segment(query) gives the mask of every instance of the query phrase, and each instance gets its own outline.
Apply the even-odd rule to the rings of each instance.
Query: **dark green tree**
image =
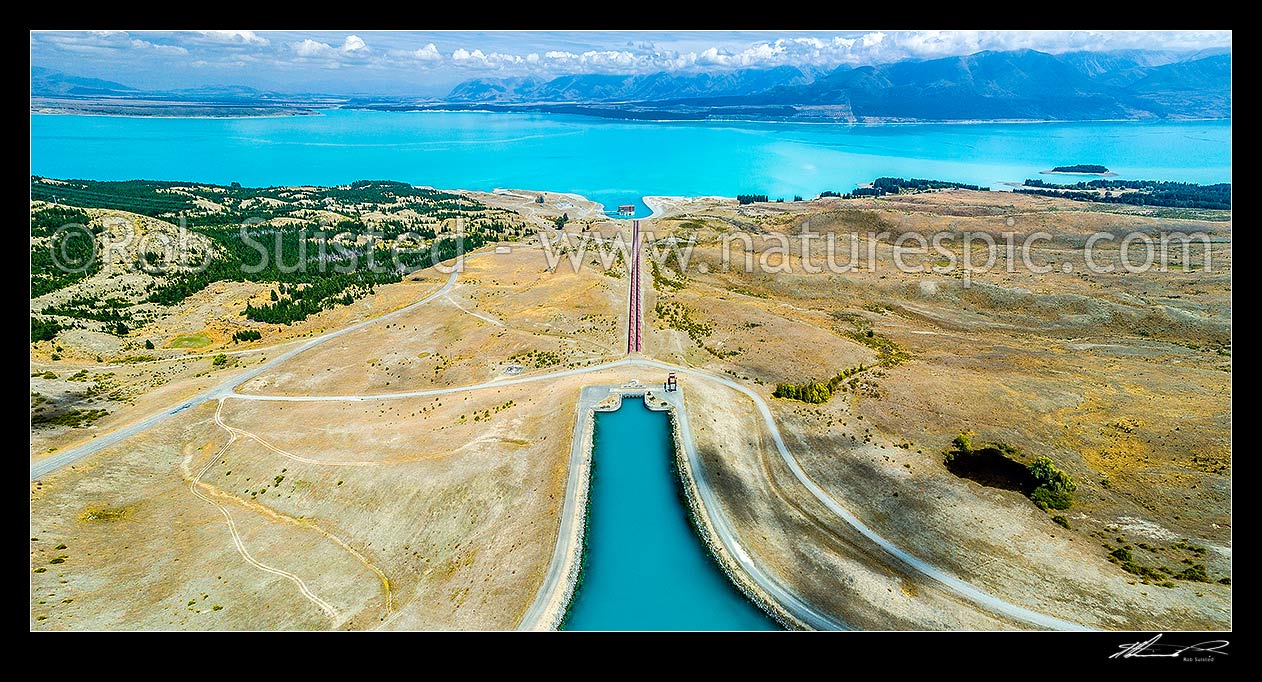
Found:
[[[1029,472],[1037,487],[1031,492],[1030,497],[1040,508],[1063,510],[1071,507],[1073,494],[1076,489],[1076,485],[1068,474],[1058,469],[1048,457],[1042,456],[1028,466]]]

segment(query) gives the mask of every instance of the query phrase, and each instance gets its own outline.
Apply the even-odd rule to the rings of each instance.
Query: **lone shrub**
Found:
[[[1043,510],[1051,509],[1062,510],[1069,509],[1072,505],[1072,496],[1077,487],[1069,475],[1055,467],[1054,463],[1048,458],[1044,456],[1039,458],[1029,466],[1029,472],[1036,484],[1036,488],[1030,493],[1030,499]]]

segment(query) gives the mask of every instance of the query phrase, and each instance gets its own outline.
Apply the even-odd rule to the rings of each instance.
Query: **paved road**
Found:
[[[581,389],[569,460],[569,470],[557,542],[544,579],[533,602],[524,615],[518,627],[521,631],[545,629],[555,624],[544,620],[550,614],[564,613],[565,607],[563,601],[571,598],[570,590],[574,582],[570,572],[580,569],[571,559],[581,548],[585,505],[579,505],[585,496],[583,475],[588,453],[586,427],[588,414],[597,403],[609,396],[607,387],[595,386]]]
[[[313,347],[378,322],[389,319],[426,303],[449,292],[455,284],[459,273],[459,268],[453,268],[447,281],[441,288],[422,299],[390,313],[363,321],[311,339],[271,360],[231,377],[220,384],[167,409],[99,436],[90,441],[50,455],[30,465],[31,481],[77,461],[102,449],[118,443],[164,422],[180,412],[210,400],[234,395],[234,387],[268,370]]]
[[[242,395],[234,390],[236,386],[308,349],[332,339],[401,314],[449,292],[460,274],[454,269],[444,286],[421,300],[388,314],[367,320],[312,339],[274,359],[233,377],[210,390],[165,410],[76,447],[54,454],[31,465],[32,480],[144,431],[195,405],[222,397],[250,400],[292,402],[321,401],[363,401],[438,395],[556,379],[626,366],[648,367],[711,380],[731,388],[747,396],[755,403],[782,459],[803,486],[842,521],[912,569],[938,582],[949,590],[970,601],[1020,622],[1049,629],[1068,630],[1087,629],[1082,625],[1042,614],[1004,601],[914,556],[872,530],[811,479],[788,449],[766,402],[755,392],[718,374],[646,359],[628,358],[601,364],[540,375],[493,381],[470,386],[365,395],[295,396]]]
[[[705,371],[647,359],[625,358],[619,360],[583,368],[578,368],[547,374],[522,377],[467,386],[367,395],[289,396],[255,395],[233,393],[231,397],[250,400],[287,402],[354,401],[393,399],[440,395],[550,380],[628,366],[653,368],[714,381],[744,394],[754,402],[770,434],[779,454],[799,482],[837,517],[910,568],[940,583],[950,591],[983,607],[1023,623],[1054,630],[1077,630],[1088,629],[1079,624],[1045,615],[1007,602],[984,591],[945,571],[916,557],[880,535],[857,518],[809,477],[787,447],[765,400],[755,392],[722,376]]]
[[[557,543],[543,582],[537,592],[535,600],[524,615],[518,629],[525,630],[545,629],[551,625],[545,618],[564,610],[563,602],[573,597],[569,593],[573,583],[572,572],[579,569],[572,559],[582,550],[584,482],[582,473],[587,460],[589,415],[597,404],[608,397],[615,386],[587,386],[581,391],[578,405],[570,455],[569,474]],[[797,619],[816,630],[835,630],[850,629],[846,624],[819,610],[804,601],[778,579],[757,565],[739,543],[728,519],[720,507],[697,454],[684,406],[682,391],[654,391],[654,395],[671,403],[677,416],[684,449],[708,518],[728,552],[760,587]],[[628,393],[634,394],[645,389],[622,387]]]
[[[672,392],[658,391],[653,394],[670,402],[675,408],[684,450],[705,511],[716,533],[730,554],[753,581],[782,607],[801,622],[816,630],[848,630],[852,628],[841,620],[819,610],[801,598],[790,588],[773,575],[764,571],[743,548],[733,531],[729,517],[724,514],[695,447],[681,389]]]
[[[688,375],[703,377],[734,389],[749,397],[757,407],[782,459],[808,491],[844,522],[910,568],[936,581],[954,593],[985,608],[1023,623],[1055,630],[1083,630],[1090,629],[1080,624],[1039,613],[1005,601],[986,592],[945,571],[914,556],[880,535],[861,521],[811,479],[788,449],[766,402],[755,392],[738,383],[718,375],[650,360],[636,360],[633,364],[652,367]]]
[[[383,400],[441,395],[551,380],[636,364],[641,364],[646,361],[626,358],[586,367],[569,369],[546,374],[497,379],[477,384],[463,386],[372,394],[355,394],[304,396],[253,394],[232,392],[227,396],[235,399],[274,402],[331,402]]]

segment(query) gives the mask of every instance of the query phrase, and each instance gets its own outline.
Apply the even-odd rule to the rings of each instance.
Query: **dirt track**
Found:
[[[138,627],[328,627],[327,611],[301,594],[327,595],[340,627],[513,627],[532,597],[551,553],[563,493],[572,406],[580,385],[642,376],[646,366],[583,372],[621,356],[616,320],[625,301],[625,282],[592,272],[542,276],[529,253],[475,262],[477,269],[439,292],[448,298],[354,330],[301,355],[271,361],[244,384],[225,418],[194,404],[123,443],[97,439],[97,454],[32,486],[32,562],[49,570],[35,575],[32,615],[38,627],[119,627],[106,611],[125,603]],[[1035,317],[1006,314],[990,288],[926,298],[879,280],[742,281],[693,275],[680,292],[645,291],[646,306],[664,296],[688,305],[715,328],[705,345],[742,352],[723,359],[650,317],[644,351],[670,363],[734,377],[689,392],[700,460],[716,483],[717,499],[759,560],[810,599],[864,628],[1013,627],[1017,624],[976,609],[978,600],[1024,622],[1051,614],[1096,627],[1217,627],[1229,621],[1230,588],[1218,585],[1140,586],[1104,559],[1092,531],[1146,518],[1228,551],[1231,536],[1145,513],[1132,502],[1148,494],[1124,459],[1126,438],[1099,447],[1080,426],[1086,444],[1069,445],[1060,433],[1039,431],[1050,417],[1105,431],[1127,399],[1080,384],[1095,413],[1032,382],[1054,371],[1081,383],[1071,360],[1095,352],[1109,377],[1131,376],[1172,351],[1150,336],[1146,340],[1062,338],[1063,320],[1051,315],[1049,330],[1022,331],[1023,346],[1002,349],[1013,363],[987,375],[1004,390],[954,403],[944,377],[970,387],[1008,325]],[[961,425],[992,425],[991,437],[1082,452],[1082,464],[1115,479],[1111,500],[1088,478],[1074,531],[1060,530],[1022,498],[952,479],[937,461],[938,447]],[[119,561],[130,552],[162,552],[162,538],[141,539],[144,529],[190,515],[202,525],[169,535],[186,561],[155,569],[171,587],[206,580],[204,566],[248,562],[230,571],[233,585],[272,585],[258,596],[292,593],[307,605],[287,604],[267,618],[239,607],[260,598],[242,595],[216,610],[109,588],[136,580]],[[881,371],[872,393],[814,408],[771,399],[769,384],[876,359],[872,350],[849,339],[830,302],[836,301],[915,354],[914,361]],[[209,467],[236,451],[233,475],[251,478],[225,509],[199,499],[200,479],[226,490],[227,475]],[[520,381],[500,378],[508,359],[525,352],[554,354],[560,365],[530,367]],[[1005,400],[1028,412],[1015,432],[1005,421],[968,419]],[[193,461],[212,455],[189,484],[164,467]],[[1219,375],[1187,368],[1190,385],[1211,395]],[[891,563],[882,536],[926,563],[909,572],[907,556]],[[116,523],[77,520],[101,506],[124,510]],[[270,550],[280,543],[311,548],[299,562]],[[1214,333],[1210,327],[1158,331],[1181,339]],[[132,538],[117,560],[105,559],[99,547]],[[72,546],[64,563],[49,565],[53,542]],[[1217,428],[1212,408],[1183,418]],[[1161,354],[1116,355],[1119,346],[1157,348]],[[295,486],[278,499],[282,481],[251,497],[276,475]],[[542,392],[532,378],[567,370]],[[197,495],[160,498],[173,482]],[[1050,289],[1070,292],[1090,287],[1067,279]],[[208,522],[216,508],[240,528]],[[53,609],[41,589],[72,600]],[[298,580],[320,565],[323,585]],[[1158,395],[1158,377],[1140,382],[1146,395]],[[249,558],[281,572],[266,580]],[[1213,496],[1200,508],[1220,525]],[[488,389],[466,394],[460,386],[489,383]],[[935,340],[952,337],[951,347],[935,353]],[[411,529],[405,519],[432,519]]]

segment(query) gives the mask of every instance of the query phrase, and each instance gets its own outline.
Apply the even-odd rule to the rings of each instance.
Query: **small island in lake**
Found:
[[[1117,174],[1112,172],[1105,166],[1096,164],[1076,164],[1065,166],[1058,166],[1048,171],[1042,171],[1043,174],[1070,174],[1087,175],[1114,176]]]

